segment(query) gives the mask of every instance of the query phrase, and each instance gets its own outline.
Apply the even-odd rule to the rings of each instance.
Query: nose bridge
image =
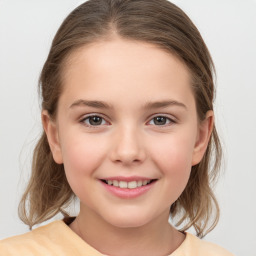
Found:
[[[143,146],[143,138],[139,128],[135,126],[137,125],[132,124],[126,125],[124,124],[119,126],[116,130],[115,139],[112,155],[112,160],[116,162],[121,162],[126,165],[131,163],[140,162],[144,161],[146,155],[145,154],[145,150]]]

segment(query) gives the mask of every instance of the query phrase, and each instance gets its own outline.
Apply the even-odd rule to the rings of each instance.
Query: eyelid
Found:
[[[83,115],[79,120],[79,122],[88,127],[93,128],[99,128],[103,126],[109,125],[111,124],[108,120],[108,118],[104,115],[100,113],[94,112],[95,113],[91,113]],[[172,125],[177,123],[178,122],[177,118],[174,117],[169,114],[164,114],[158,113],[150,116],[150,117],[146,123],[147,125],[151,121],[156,117],[163,117],[167,118],[170,122],[169,124],[161,125],[155,125],[153,126],[157,126],[160,128],[164,128],[164,127]],[[96,126],[92,125],[85,124],[84,120],[93,116],[97,116],[103,119],[108,124],[94,125]]]
[[[150,117],[149,121],[147,121],[147,123],[145,124],[147,124],[151,121],[156,117],[164,117],[170,121],[170,123],[169,124],[161,125],[155,125],[153,126],[158,126],[160,128],[162,127],[163,128],[167,126],[171,126],[169,125],[175,124],[177,123],[177,119],[172,116],[171,118],[170,115],[166,114],[157,113],[159,114],[155,114]]]
[[[91,114],[86,114],[82,116],[79,120],[79,122],[86,126],[86,127],[95,128],[99,128],[103,126],[110,125],[110,123],[107,119],[103,114],[95,113],[89,113]],[[83,121],[90,117],[92,117],[95,116],[102,118],[107,124],[95,125],[96,126],[92,125],[85,124],[85,122]]]

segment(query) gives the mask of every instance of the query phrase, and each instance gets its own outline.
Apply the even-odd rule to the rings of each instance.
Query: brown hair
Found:
[[[63,22],[54,38],[48,57],[42,70],[39,82],[39,86],[42,98],[42,109],[47,110],[51,118],[55,118],[59,98],[62,89],[61,84],[63,66],[72,52],[80,47],[98,40],[107,40],[117,36],[124,39],[135,40],[151,43],[179,57],[189,69],[193,78],[192,86],[195,97],[199,120],[203,120],[207,111],[213,109],[214,89],[213,75],[214,67],[210,54],[199,32],[195,26],[183,11],[173,4],[166,0],[89,0],[75,9]],[[19,214],[21,219],[31,227],[48,219],[60,212],[67,215],[63,209],[67,206],[74,197],[73,193],[65,177],[64,166],[55,163],[44,131],[34,151],[31,178],[19,206]],[[186,230],[192,226],[196,229],[197,235],[201,237],[214,228],[218,221],[219,215],[219,208],[211,187],[212,182],[217,178],[221,156],[221,148],[215,125],[207,149],[201,162],[197,165],[192,167],[190,178],[185,189],[179,198],[170,208],[170,216],[179,218],[177,225],[182,225],[182,230]]]

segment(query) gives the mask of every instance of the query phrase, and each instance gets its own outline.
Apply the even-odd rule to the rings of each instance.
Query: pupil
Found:
[[[164,125],[166,122],[166,117],[164,117],[158,116],[160,117],[155,117],[154,120],[156,125]]]
[[[102,121],[102,118],[97,116],[93,116],[89,118],[89,123],[92,125],[100,125]]]

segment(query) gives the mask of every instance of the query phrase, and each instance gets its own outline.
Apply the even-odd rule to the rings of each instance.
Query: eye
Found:
[[[86,117],[80,121],[88,126],[97,126],[106,125],[107,123],[105,119],[99,116],[95,115],[91,115],[91,116]]]
[[[150,125],[154,125],[161,126],[167,125],[171,123],[176,123],[173,120],[165,116],[156,116],[150,120],[148,124]]]

